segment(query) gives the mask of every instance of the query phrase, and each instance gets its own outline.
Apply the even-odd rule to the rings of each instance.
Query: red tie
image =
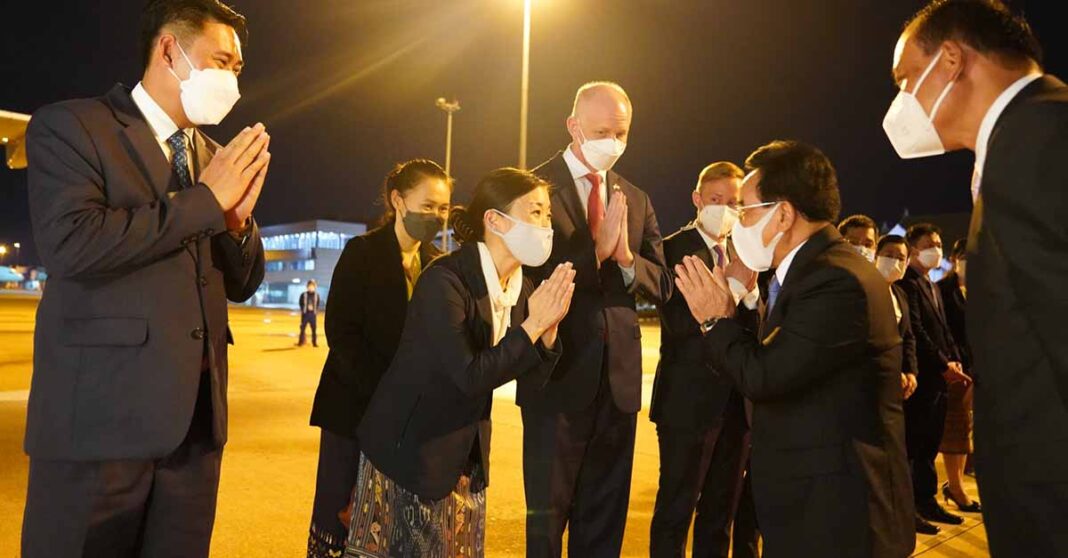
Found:
[[[587,211],[588,223],[592,236],[596,237],[598,233],[600,225],[604,218],[605,208],[600,192],[601,176],[596,173],[586,174],[587,179],[591,183],[592,187],[589,197],[588,196]]]

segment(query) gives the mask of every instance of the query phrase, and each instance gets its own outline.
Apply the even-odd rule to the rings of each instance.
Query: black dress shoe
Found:
[[[915,518],[915,529],[917,534],[930,535],[936,535],[942,532],[940,528],[917,515]]]
[[[960,525],[964,523],[964,518],[960,516],[951,513],[935,501],[929,503],[924,505],[917,506],[917,513],[923,518],[929,521],[954,525]]]

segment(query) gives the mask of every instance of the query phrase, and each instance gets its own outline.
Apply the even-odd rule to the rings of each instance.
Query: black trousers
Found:
[[[360,451],[357,440],[339,435],[322,428],[321,433],[318,466],[309,540],[308,557],[315,558],[322,556],[330,556],[332,552],[343,551],[348,531],[348,525],[342,523],[338,514],[349,505],[358,476]]]
[[[733,396],[719,423],[711,427],[699,429],[657,425],[660,454],[660,477],[650,532],[650,557],[655,558],[684,558],[691,521],[694,529],[693,558],[728,558],[731,544],[731,527],[743,487],[745,467],[748,459],[748,432],[742,398]]]
[[[759,548],[761,535],[759,529],[753,498],[751,474],[747,471],[745,475],[743,486],[735,516],[732,536],[733,544],[733,558],[757,558],[761,556]]]
[[[525,492],[527,502],[526,547],[528,557],[561,557],[563,531],[568,528],[568,556],[585,558],[620,557],[628,508],[636,426],[636,413],[622,413],[615,405],[606,376],[602,374],[602,384],[591,406],[578,412],[539,412],[523,408],[524,451],[523,456]]]
[[[306,327],[310,325],[312,337],[312,344],[317,346],[317,312],[302,312],[301,317],[300,334],[298,343],[303,346],[306,342]]]
[[[80,557],[163,557],[192,558],[208,556],[215,515],[222,451],[213,443],[210,376],[204,373],[189,431],[184,441],[169,455],[160,459],[135,459],[86,462],[44,460],[31,458],[27,498],[22,535],[22,556],[26,558]]]
[[[906,435],[907,448],[911,469],[915,502],[918,507],[935,503],[938,486],[938,476],[935,464],[941,443],[944,430],[947,400],[944,393],[917,393],[905,401]]]

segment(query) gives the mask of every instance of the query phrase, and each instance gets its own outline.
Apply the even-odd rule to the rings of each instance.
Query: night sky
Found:
[[[773,139],[797,139],[818,145],[837,166],[846,214],[861,212],[893,224],[901,215],[968,211],[972,154],[964,153],[919,161],[899,161],[881,129],[881,120],[896,91],[889,77],[893,47],[903,22],[924,2],[912,0],[536,0],[533,14],[529,165],[546,160],[569,141],[564,125],[576,87],[589,80],[617,80],[629,93],[636,108],[630,143],[616,170],[650,194],[665,236],[693,217],[689,193],[702,166],[717,159],[741,163],[751,150]],[[223,125],[205,130],[223,144],[243,126],[262,120],[272,135],[272,167],[256,213],[261,225],[321,218],[366,222],[376,220],[382,209],[377,200],[382,179],[395,162],[422,156],[444,162],[445,115],[433,105],[437,97],[459,98],[463,108],[455,120],[453,170],[459,184],[453,201],[464,203],[479,177],[493,168],[517,164],[522,0],[228,0],[249,19],[250,36],[241,83],[243,98]],[[69,98],[102,95],[117,81],[134,86],[142,73],[137,43],[140,0],[20,2],[13,12],[6,7],[0,49],[0,109],[30,113],[42,105]],[[0,168],[0,243],[22,242],[23,261],[35,261],[27,209],[26,172]],[[1060,1],[1017,1],[1046,49],[1046,71],[1068,77],[1068,43],[1056,14]]]

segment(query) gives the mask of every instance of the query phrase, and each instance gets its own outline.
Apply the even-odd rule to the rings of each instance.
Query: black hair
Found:
[[[865,215],[859,214],[845,218],[837,227],[839,232],[844,235],[848,230],[854,228],[873,229],[877,235],[879,231],[878,227],[873,219]]]
[[[906,236],[908,243],[910,247],[915,247],[924,237],[936,234],[941,236],[941,229],[935,225],[928,223],[917,223],[908,228]]]
[[[413,189],[423,181],[427,179],[439,179],[445,181],[448,186],[452,188],[452,181],[441,166],[435,162],[427,159],[414,159],[403,163],[397,163],[387,176],[382,187],[382,202],[385,208],[381,221],[385,223],[393,220],[396,213],[391,201],[391,192],[396,191],[402,195]]]
[[[142,11],[140,43],[143,66],[147,68],[151,58],[152,50],[158,36],[165,26],[175,24],[201,31],[207,22],[218,22],[229,26],[234,29],[241,43],[242,50],[247,48],[248,34],[245,17],[226,5],[216,0],[149,0]]]
[[[1010,63],[1018,63],[1031,60],[1041,65],[1043,58],[1042,48],[1025,18],[1015,14],[1000,0],[934,0],[913,16],[907,23],[905,28],[913,30],[918,43],[929,56],[946,40],[957,40],[964,43],[985,55],[995,55]]]
[[[888,234],[880,238],[877,245],[876,253],[881,252],[884,247],[890,244],[901,244],[907,247],[908,243],[904,237],[894,234]]]
[[[492,171],[480,180],[475,189],[471,204],[467,207],[457,206],[452,209],[449,220],[457,240],[461,243],[483,241],[485,237],[484,215],[487,210],[496,210],[507,214],[515,200],[538,188],[548,188],[551,184],[531,172],[508,167]]]
[[[776,140],[759,148],[748,157],[745,163],[747,172],[760,171],[758,189],[762,202],[788,201],[805,217],[811,221],[834,222],[838,217],[841,205],[836,173],[829,159],[817,148],[801,142]]]

